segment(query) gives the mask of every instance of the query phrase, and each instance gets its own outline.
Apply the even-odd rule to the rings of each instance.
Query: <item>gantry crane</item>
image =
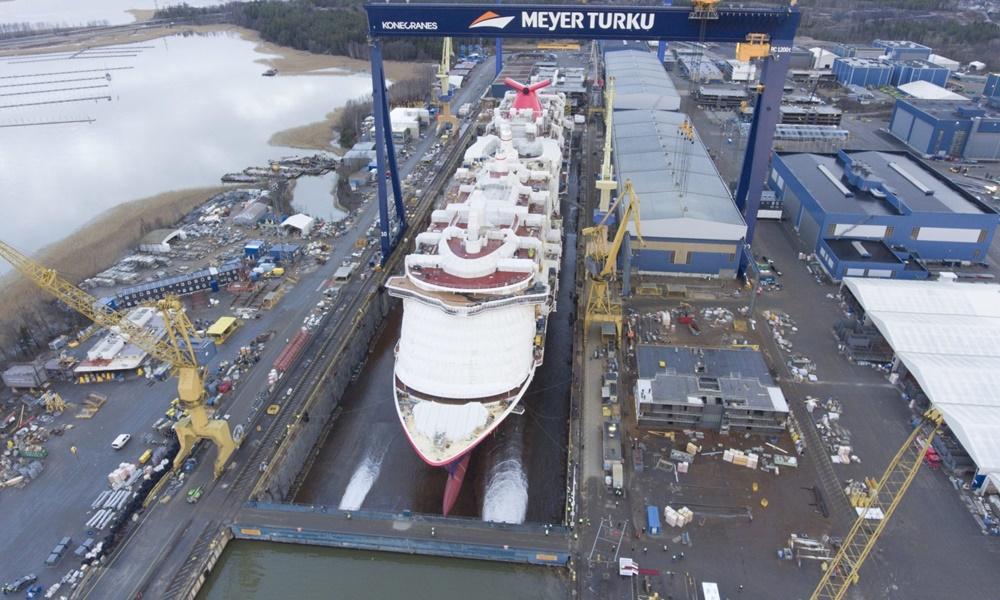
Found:
[[[599,223],[593,227],[585,228],[582,232],[588,239],[586,266],[590,281],[590,285],[585,316],[585,326],[588,331],[592,323],[614,323],[618,337],[621,338],[623,326],[621,300],[611,298],[611,283],[616,271],[616,261],[626,233],[629,220],[633,220],[636,235],[641,245],[645,243],[641,235],[640,202],[630,180],[626,180],[622,194],[617,198]],[[609,247],[607,238],[608,230],[607,222],[609,217],[617,208],[624,198],[628,199],[614,238]]]
[[[442,53],[437,75],[439,88],[438,104],[439,108],[437,117],[438,123],[437,127],[439,133],[444,129],[449,126],[456,132],[458,128],[458,119],[451,112],[450,103],[452,98],[452,94],[449,77],[451,56],[452,52],[452,37],[444,37],[442,45]]]
[[[938,410],[932,408],[923,414],[919,422],[890,463],[879,480],[870,482],[869,499],[861,508],[860,514],[831,562],[826,565],[826,569],[810,600],[842,600],[851,586],[858,581],[860,570],[914,478],[943,422],[942,416]]]
[[[227,421],[209,417],[205,403],[205,394],[202,373],[190,338],[194,329],[178,297],[168,297],[157,302],[157,307],[163,315],[167,339],[162,339],[146,328],[135,324],[122,313],[111,308],[59,276],[57,272],[34,261],[4,242],[0,241],[0,255],[28,279],[69,307],[98,325],[115,332],[132,344],[142,349],[155,358],[170,364],[178,380],[178,396],[180,404],[186,414],[174,426],[181,447],[174,461],[174,468],[179,468],[198,439],[210,439],[217,447],[218,451],[214,466],[215,478],[219,477],[238,444],[232,437]]]
[[[615,96],[614,77],[608,77],[605,89],[604,117],[604,140],[603,159],[600,176],[596,183],[596,187],[600,193],[598,213],[603,220],[609,212],[611,199],[611,192],[619,186],[613,175],[613,167],[611,163],[613,123],[613,104]]]

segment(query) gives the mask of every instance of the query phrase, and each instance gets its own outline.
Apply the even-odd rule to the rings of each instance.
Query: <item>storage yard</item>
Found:
[[[232,185],[171,227],[148,232],[132,253],[78,285],[98,301],[81,312],[119,323],[112,331],[85,322],[3,369],[2,529],[0,585],[33,573],[51,598],[194,597],[231,539],[543,565],[557,574],[544,597],[605,598],[991,598],[1000,536],[1000,463],[996,455],[1000,244],[993,233],[1000,222],[997,159],[996,75],[985,76],[983,94],[970,94],[953,83],[980,75],[911,41],[873,40],[869,47],[817,41],[812,49],[791,45],[784,57],[703,32],[666,47],[597,35],[573,48],[522,42],[516,51],[467,45],[443,62],[436,94],[426,106],[395,107],[364,123],[362,139],[343,156],[293,157],[219,176]],[[543,192],[554,196],[552,240],[559,239],[551,316],[528,315],[531,343],[545,354],[519,404],[462,465],[437,468],[418,454],[394,399],[400,394],[400,337],[408,332],[401,301],[384,290],[389,276],[423,276],[443,287],[453,279],[509,276],[536,252],[512,248],[495,274],[448,272],[455,257],[476,261],[539,227]],[[469,238],[484,224],[472,216],[444,225],[474,188],[469,173],[509,152],[533,163],[513,213],[526,219],[509,238]],[[536,91],[556,103],[564,120],[545,124],[566,145],[544,164],[540,117],[512,144],[501,105]],[[184,446],[201,410],[229,436],[233,458],[208,466],[228,445],[202,432],[189,456]],[[200,365],[197,408],[184,394],[184,359]],[[162,354],[187,319],[192,333],[172,367]],[[322,188],[323,215],[292,203],[301,189]],[[452,311],[477,301],[476,290],[456,300],[435,288],[426,296]],[[440,498],[458,469],[466,480],[449,515]],[[37,275],[45,290],[63,289],[63,307],[79,307],[72,293]],[[478,400],[431,397],[428,404],[473,406]],[[690,8],[656,9],[686,24]],[[6,247],[3,254],[25,274],[32,268]],[[742,7],[719,17],[743,28]],[[546,188],[543,166],[560,176]],[[497,304],[525,298],[507,290]]]

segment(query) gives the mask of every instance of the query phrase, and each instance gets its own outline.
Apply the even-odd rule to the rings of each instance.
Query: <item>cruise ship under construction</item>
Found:
[[[548,315],[554,310],[562,245],[559,199],[566,128],[564,95],[540,92],[550,81],[524,85],[509,79],[504,82],[511,88],[493,112],[486,130],[465,152],[463,166],[456,170],[426,229],[416,237],[414,251],[405,258],[405,273],[386,282],[390,294],[404,301],[400,338],[395,348],[394,399],[402,426],[416,453],[428,464],[445,468],[449,473],[442,501],[442,513],[447,515],[457,500],[473,449],[515,411],[543,360]]]

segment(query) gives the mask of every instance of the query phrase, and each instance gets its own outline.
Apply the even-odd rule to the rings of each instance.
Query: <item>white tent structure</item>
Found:
[[[281,224],[282,229],[289,229],[299,231],[302,237],[308,237],[312,230],[315,223],[315,218],[302,213],[298,213],[287,218]]]
[[[948,426],[975,462],[980,474],[1000,479],[1000,284],[958,283],[950,279],[926,281],[886,280],[847,277],[843,282],[864,309],[866,315],[894,350],[897,360],[910,372],[933,405],[940,410]]]

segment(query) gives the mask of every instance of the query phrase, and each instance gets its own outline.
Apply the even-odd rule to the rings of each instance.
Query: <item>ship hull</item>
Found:
[[[519,405],[533,378],[535,371],[533,367],[529,376],[520,388],[517,396],[510,406],[494,424],[456,454],[443,460],[437,460],[424,453],[413,439],[411,431],[401,410],[398,396],[399,390],[394,387],[394,398],[398,417],[408,441],[419,458],[428,465],[445,469],[448,475],[443,493],[442,504],[442,514],[447,516],[453,508],[459,496],[471,456],[474,449],[503,423]]]

